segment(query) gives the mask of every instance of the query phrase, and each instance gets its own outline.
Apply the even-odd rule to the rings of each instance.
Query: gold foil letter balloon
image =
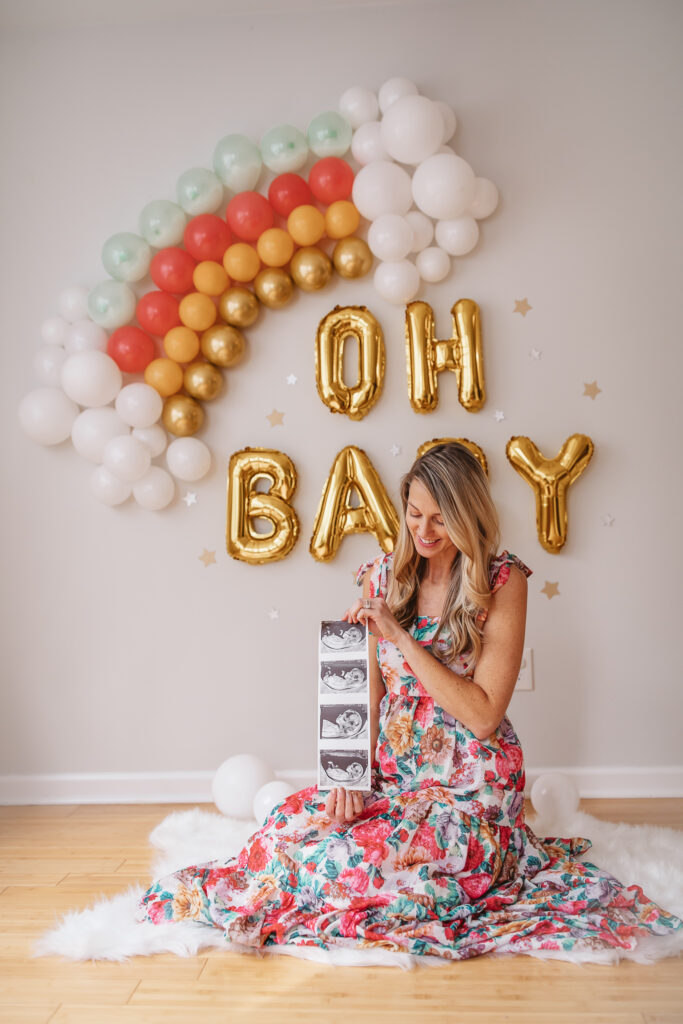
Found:
[[[399,524],[396,512],[380,479],[365,452],[354,446],[347,446],[338,453],[326,482],[317,512],[309,550],[318,561],[328,561],[334,557],[345,534],[359,532],[368,532],[374,535],[385,552],[392,551],[398,534]],[[354,488],[360,499],[359,507],[354,507],[351,503]]]
[[[507,444],[506,453],[509,461],[517,471],[531,486],[535,492],[537,530],[540,543],[549,553],[558,553],[567,540],[567,516],[566,493],[570,485],[578,478],[590,461],[594,450],[593,440],[582,434],[574,434],[566,440],[555,459],[546,459],[531,440],[524,436],[512,437]]]
[[[446,341],[436,341],[434,315],[430,305],[421,301],[410,302],[406,307],[406,346],[408,387],[411,405],[416,412],[423,413],[434,410],[438,402],[437,374],[444,370],[453,370],[457,377],[459,402],[469,412],[478,411],[484,404],[485,394],[479,306],[473,300],[461,299],[452,306],[453,337]]]
[[[227,518],[226,547],[228,555],[251,564],[261,564],[285,558],[295,545],[299,532],[299,521],[289,501],[296,487],[297,478],[295,468],[290,458],[279,451],[263,448],[246,448],[232,454],[229,465],[227,487]],[[272,530],[267,534],[257,532],[253,520],[263,517],[271,522]],[[264,477],[272,484],[267,492],[254,491],[255,482]]]
[[[364,307],[335,307],[319,324],[316,340],[316,379],[318,392],[322,400],[332,412],[344,413],[354,420],[362,419],[376,401],[382,390],[385,365],[385,350],[382,330],[374,316]],[[358,383],[350,388],[343,382],[343,353],[345,340],[349,336],[355,337],[358,343],[359,362]]]

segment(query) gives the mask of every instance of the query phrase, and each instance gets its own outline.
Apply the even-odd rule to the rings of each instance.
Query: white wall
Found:
[[[527,765],[612,772],[650,767],[660,779],[680,778],[681,663],[679,506],[680,250],[681,5],[662,2],[486,2],[264,12],[155,24],[7,29],[2,42],[2,247],[4,527],[3,704],[0,725],[0,773],[49,776],[64,773],[210,772],[231,753],[247,751],[267,757],[277,769],[313,773],[315,761],[315,628],[320,617],[337,617],[356,596],[351,570],[380,550],[372,536],[349,536],[333,563],[320,564],[307,552],[319,496],[335,455],[347,443],[365,448],[396,502],[398,481],[422,441],[445,435],[468,436],[484,447],[503,524],[503,544],[532,566],[526,644],[534,649],[536,690],[515,695],[508,711],[525,748]],[[402,310],[379,299],[370,280],[337,283],[262,318],[249,332],[250,357],[229,374],[224,396],[208,409],[203,437],[215,454],[214,470],[197,487],[199,504],[150,513],[130,503],[112,510],[90,497],[87,465],[69,444],[43,449],[23,437],[15,414],[21,397],[36,384],[31,363],[43,318],[54,314],[64,286],[104,280],[99,250],[111,233],[137,229],[137,214],[149,199],[174,197],[176,179],[189,166],[208,165],[217,139],[237,130],[256,138],[279,122],[304,126],[354,83],[376,88],[396,73],[413,78],[425,94],[451,102],[459,118],[456,147],[476,171],[499,184],[502,200],[473,253],[459,260],[449,280],[420,292],[436,311],[440,337],[450,333],[449,307],[458,297],[473,297],[481,306],[488,399],[481,413],[469,415],[458,405],[454,375],[441,375],[438,411],[416,416],[407,399]],[[287,560],[253,568],[225,553],[225,477],[229,455],[244,445],[272,446],[289,454],[297,468],[301,539]],[[366,304],[381,321],[388,346],[384,395],[360,423],[330,414],[315,389],[313,346],[317,322],[336,304]],[[532,491],[505,460],[505,444],[512,434],[527,434],[550,456],[576,431],[595,441],[594,460],[569,493],[569,540],[559,555],[547,554],[537,541]],[[286,413],[284,426],[271,428],[265,417],[274,406]],[[597,379],[602,391],[594,401],[583,395],[584,383]],[[203,548],[216,550],[216,564],[207,568],[197,559]],[[525,296],[534,309],[524,318],[511,310]],[[559,598],[541,593],[545,580],[559,581]]]

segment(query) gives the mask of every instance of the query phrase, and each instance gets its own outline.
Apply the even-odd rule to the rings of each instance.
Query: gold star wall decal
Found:
[[[512,312],[519,313],[523,316],[526,316],[526,313],[534,307],[529,305],[527,299],[525,298],[521,300],[515,300],[515,308]]]
[[[280,412],[274,408],[272,412],[266,416],[270,423],[271,427],[274,427],[276,425],[283,425],[284,412]]]
[[[549,599],[555,596],[560,596],[558,588],[558,582],[551,582],[546,580],[544,588],[541,591],[541,593],[545,593]]]
[[[207,567],[211,564],[216,564],[215,551],[209,551],[204,548],[202,554],[198,558],[203,562],[205,567]]]
[[[592,381],[594,382],[588,383],[584,382],[584,396],[587,396],[594,400],[597,396],[597,394],[602,392],[602,389],[598,388],[597,381]]]

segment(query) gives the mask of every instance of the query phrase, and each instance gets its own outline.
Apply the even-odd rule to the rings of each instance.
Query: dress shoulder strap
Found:
[[[369,572],[370,596],[380,596],[386,598],[388,587],[387,575],[393,565],[393,551],[379,555],[374,559],[361,564],[356,573],[356,584],[361,587],[365,575]]]

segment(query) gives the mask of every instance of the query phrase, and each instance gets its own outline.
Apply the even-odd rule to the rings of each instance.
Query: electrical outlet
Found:
[[[523,657],[516,683],[515,690],[534,690],[533,667],[533,650],[530,648],[525,648],[523,652]]]

